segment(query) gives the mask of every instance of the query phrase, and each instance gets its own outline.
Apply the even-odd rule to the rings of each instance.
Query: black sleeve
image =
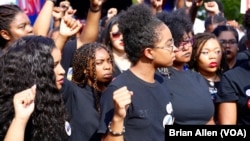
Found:
[[[68,70],[72,65],[73,56],[75,51],[77,47],[76,46],[76,41],[75,39],[73,40],[69,40],[65,45],[62,51],[62,57],[61,64],[65,71],[65,77],[67,74]]]

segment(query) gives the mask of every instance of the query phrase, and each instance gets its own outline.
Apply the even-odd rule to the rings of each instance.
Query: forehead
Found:
[[[218,37],[218,38],[229,39],[235,39],[234,33],[231,31],[222,31]]]
[[[119,24],[114,24],[111,29],[111,31],[116,32],[119,30],[118,25]]]
[[[95,57],[96,59],[100,59],[107,58],[107,55],[109,58],[109,53],[103,48],[97,48],[95,51]]]
[[[54,47],[51,53],[52,57],[53,55],[54,62],[60,61],[61,59],[61,52],[58,48]]]
[[[210,39],[209,38],[201,49],[208,49],[221,48],[219,43],[217,39],[211,38]]]
[[[12,25],[16,25],[24,23],[30,22],[28,17],[25,13],[21,12],[18,12],[13,19],[11,23]]]
[[[165,41],[163,40],[168,41],[170,39],[172,39],[172,35],[169,29],[165,24],[161,24],[157,29],[158,35],[158,41]]]

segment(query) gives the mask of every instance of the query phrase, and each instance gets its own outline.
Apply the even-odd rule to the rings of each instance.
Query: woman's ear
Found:
[[[0,34],[2,37],[3,38],[6,40],[10,40],[10,36],[8,32],[9,31],[3,30],[2,31],[1,29]]]
[[[154,57],[153,48],[145,48],[144,51],[144,55],[148,58],[152,60],[154,59]]]

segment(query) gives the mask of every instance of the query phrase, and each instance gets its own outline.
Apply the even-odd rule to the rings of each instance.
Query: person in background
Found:
[[[240,62],[244,62],[245,60],[249,60],[250,58],[250,52],[249,54],[250,47],[249,49],[250,45],[250,9],[247,9],[245,15],[244,14],[243,24],[245,28],[245,35],[241,38],[240,43],[241,43],[243,44],[239,44],[239,52],[237,56],[237,61]]]
[[[175,45],[178,49],[175,53],[176,59],[175,59],[172,67],[167,68],[169,72],[162,72],[163,67],[158,69],[161,74],[166,77],[166,86],[170,90],[171,94],[171,100],[173,107],[175,118],[174,124],[179,125],[198,125],[215,124],[213,119],[214,113],[214,106],[210,94],[208,90],[207,84],[203,77],[198,73],[188,69],[187,63],[190,61],[192,52],[193,39],[193,35],[192,31],[193,25],[187,14],[186,16],[184,11],[180,12],[176,10],[170,13],[166,12],[165,11],[156,16],[161,19],[169,28],[175,41]],[[184,87],[180,90],[179,86]]]
[[[244,125],[250,125],[249,114],[250,114],[249,106],[250,108],[249,91],[250,88],[249,83],[249,75],[250,69],[249,64],[250,56],[249,49],[247,49],[237,54],[237,62],[239,65],[228,71],[224,73],[221,79],[221,86],[219,94],[218,92],[218,97],[216,101],[218,104],[218,110],[219,124],[228,124],[233,125],[231,124]],[[245,44],[247,48],[249,47],[250,31],[250,9],[248,9],[244,15],[243,24],[246,29],[246,31],[245,35],[246,39]]]
[[[221,82],[221,88],[216,101],[218,104],[218,118],[219,124],[228,125],[250,125],[250,118],[249,120],[250,114],[250,93],[249,95],[250,87],[249,79],[250,75],[250,60],[246,60],[243,62],[238,66],[230,70],[229,70],[222,75]]]
[[[106,16],[104,16],[101,20],[101,31],[100,31],[102,35],[102,32],[105,28],[107,23],[110,19],[118,14],[118,12],[117,8],[112,7],[110,8],[109,8]]]
[[[123,36],[119,29],[118,24],[119,15],[117,15],[115,16],[109,20],[104,29],[100,40],[112,50],[112,52],[114,59],[114,68],[113,77],[116,77],[123,72],[129,69],[131,65],[131,63],[125,51],[123,39]]]
[[[198,9],[202,6],[203,2],[203,0],[177,0],[176,5],[176,10],[183,10],[187,13],[191,20],[193,24],[193,33],[195,34],[199,33],[203,33],[205,29],[204,25],[204,21],[197,17]]]
[[[211,98],[213,101],[215,105],[215,112],[214,119],[217,125],[218,122],[217,111],[217,104],[215,103],[220,86],[221,75],[226,71],[229,69],[229,68],[226,62],[226,57],[222,47],[219,41],[216,36],[212,33],[206,32],[202,33],[199,33],[195,35],[194,36],[193,51],[190,62],[188,63],[189,69],[193,70],[199,73],[205,78],[210,94]]]
[[[245,52],[246,51],[246,53],[250,53],[247,51],[248,49],[247,36],[247,31],[244,36],[240,39],[238,44],[239,48],[237,56],[238,58],[239,53]]]
[[[7,50],[7,47],[12,43],[21,37],[28,35],[33,35],[33,28],[28,17],[21,8],[16,5],[8,4],[4,5],[0,5],[0,48],[0,55]]]
[[[65,74],[69,80],[71,80],[72,72],[72,60],[75,50],[85,44],[88,43],[97,41],[99,34],[99,23],[101,16],[102,6],[105,1],[106,0],[90,0],[90,4],[87,17],[84,28],[82,30],[79,37],[72,40],[68,40],[62,48],[62,65],[66,72],[66,74]]]
[[[226,55],[226,60],[227,64],[229,67],[229,69],[231,69],[237,65],[237,54],[239,49],[238,46],[238,33],[236,29],[234,27],[225,25],[220,25],[216,27],[212,33],[215,34],[220,42],[221,45],[224,49],[224,51]]]
[[[237,61],[237,64],[241,64],[243,62],[247,60],[250,60],[250,51],[249,53],[250,47],[249,49],[250,43],[250,30],[247,30],[245,36],[243,37],[242,38],[239,44],[239,48],[242,48],[242,46],[245,46],[245,49],[241,51],[239,51],[236,57]]]
[[[61,91],[66,107],[69,112],[71,119],[72,134],[69,138],[69,141],[84,141],[82,140],[91,141],[101,141],[101,136],[97,132],[99,124],[100,112],[100,98],[103,92],[107,86],[112,80],[113,61],[112,54],[109,48],[103,44],[95,42],[91,43],[88,43],[77,49],[73,57],[73,65],[72,63],[73,72],[72,81],[67,80],[69,79],[64,79],[64,83],[63,87]]]
[[[52,14],[52,10],[54,6],[54,4],[52,0],[46,0],[35,22],[33,28],[28,17],[21,8],[16,5],[12,4],[0,5],[0,38],[0,55],[7,50],[8,50],[7,47],[12,43],[18,39],[25,36],[30,35],[36,35],[47,36],[49,29],[50,23],[50,19]],[[81,28],[80,23],[73,18],[74,17],[66,16],[62,22],[62,29],[57,39],[55,39],[55,43],[58,48],[62,48],[70,35],[67,33],[74,31],[72,34],[73,34]],[[65,31],[65,27],[71,27],[70,31]]]
[[[227,22],[226,18],[220,15],[210,15],[212,16],[207,16],[205,19],[205,24],[204,22],[205,26],[205,31],[203,32],[208,32],[212,33],[217,26],[222,25],[226,25],[226,20]]]
[[[120,15],[118,22],[118,26],[123,36],[123,40],[125,44],[125,51],[132,65],[128,70],[122,73],[111,82],[103,93],[101,99],[101,113],[99,131],[97,132],[103,134],[102,141],[124,141],[122,140],[135,141],[141,140],[145,141],[160,140],[165,140],[165,125],[173,124],[173,112],[172,105],[170,101],[170,93],[163,83],[165,83],[164,78],[157,74],[156,73],[157,68],[171,66],[175,57],[174,53],[176,49],[170,30],[165,24],[153,15],[149,6],[145,4],[135,4],[128,8],[125,12]]]
[[[1,69],[0,70],[0,102],[1,106],[0,109],[1,114],[0,125],[2,128],[0,130],[1,140],[10,141],[28,141],[35,140],[62,141],[66,140],[71,133],[69,126],[68,117],[59,89],[61,89],[65,72],[60,64],[61,54],[60,50],[56,48],[53,40],[47,37],[37,36],[32,35],[30,36],[26,36],[19,39],[10,46],[8,51],[3,54],[0,58]]]

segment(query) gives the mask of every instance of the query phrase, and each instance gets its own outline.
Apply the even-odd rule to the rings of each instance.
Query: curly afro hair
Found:
[[[118,26],[120,30],[123,35],[123,39],[125,44],[125,51],[128,55],[128,59],[133,63],[131,64],[136,64],[141,56],[144,49],[148,47],[152,47],[152,49],[154,45],[158,40],[157,28],[164,23],[154,16],[151,11],[148,5],[144,4],[134,4],[127,9],[127,11],[123,11],[120,16],[118,21],[119,25]]]
[[[192,32],[193,34],[193,25],[191,19],[189,17],[184,11],[177,10],[173,12],[169,12],[165,11],[157,14],[156,16],[168,26],[172,34],[174,41],[176,47],[177,45],[177,48],[182,40],[183,42],[183,37],[184,33],[188,33]]]

